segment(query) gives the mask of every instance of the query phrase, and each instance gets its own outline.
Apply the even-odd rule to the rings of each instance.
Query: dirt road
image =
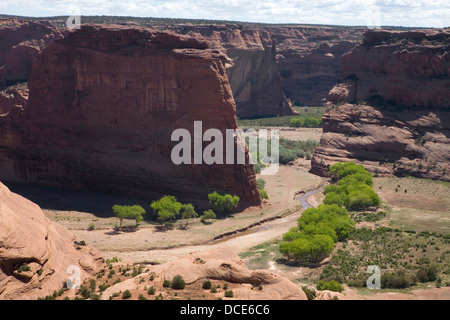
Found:
[[[207,244],[186,246],[169,249],[125,252],[123,251],[108,251],[104,253],[110,256],[120,256],[122,259],[131,260],[135,262],[150,261],[164,262],[171,261],[186,255],[192,252],[207,250],[219,247],[228,247],[233,249],[238,253],[242,252],[261,243],[280,237],[292,227],[296,225],[296,221],[301,215],[304,209],[314,206],[306,200],[311,196],[320,191],[321,187],[309,191],[297,198],[304,208],[290,214],[282,218],[270,221],[224,239]]]

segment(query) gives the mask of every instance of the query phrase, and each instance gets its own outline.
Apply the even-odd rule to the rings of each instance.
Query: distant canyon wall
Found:
[[[52,41],[63,37],[64,30],[62,31],[49,22],[35,22],[13,19],[2,19],[0,22],[0,86],[14,85],[17,81],[28,81],[33,64],[36,59],[39,52]]]
[[[175,129],[185,128],[193,135],[194,120],[203,121],[203,129],[216,128],[224,133],[226,129],[237,129],[235,103],[225,70],[226,56],[216,50],[209,49],[207,43],[188,36],[136,27],[97,25],[85,25],[79,30],[70,33],[64,38],[51,42],[39,55],[35,63],[28,83],[29,99],[25,106],[12,103],[13,107],[5,112],[0,119],[0,180],[62,186],[99,191],[154,197],[169,194],[201,204],[207,203],[207,194],[216,190],[239,195],[243,206],[261,204],[252,164],[238,165],[231,164],[221,165],[174,165],[171,160],[171,151],[176,142],[171,142],[171,134]],[[19,100],[19,95],[9,94],[11,99]],[[243,141],[236,140],[234,144],[244,147]]]
[[[431,30],[400,32],[380,30],[366,33],[362,44],[356,47],[343,57],[342,81],[330,91],[327,104],[327,109],[323,117],[324,132],[312,160],[312,172],[325,175],[330,164],[349,160],[365,164],[372,172],[383,174],[408,175],[450,181],[450,33],[445,30]]]
[[[339,79],[342,67],[342,55],[354,47],[362,38],[363,28],[343,27],[285,26],[274,27],[230,25],[172,25],[158,28],[192,36],[207,42],[209,47],[220,51],[227,55],[226,69],[236,104],[236,113],[239,118],[248,118],[290,115],[297,114],[291,107],[295,105],[321,106],[326,98],[328,92]],[[40,22],[12,19],[3,19],[0,24],[0,85],[12,85],[19,81],[27,81],[33,64],[39,52],[52,41],[64,37],[69,31],[65,28],[58,28],[49,22]]]

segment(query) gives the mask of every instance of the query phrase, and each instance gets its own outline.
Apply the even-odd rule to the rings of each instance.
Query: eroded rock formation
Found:
[[[0,19],[0,86],[9,85],[28,80],[33,64],[38,54],[46,45],[52,41],[63,37],[62,32],[55,26],[49,22],[44,21],[40,22],[36,22],[14,19]]]
[[[29,101],[20,118],[13,121],[10,116],[0,119],[1,140],[0,176],[3,180],[63,186],[91,190],[155,197],[168,194],[199,203],[207,201],[207,194],[215,190],[238,194],[243,205],[260,205],[260,200],[252,165],[214,164],[175,165],[171,160],[172,147],[179,142],[171,142],[172,131],[179,128],[187,129],[194,140],[193,129],[194,121],[203,121],[203,131],[213,127],[224,133],[226,129],[236,129],[235,104],[225,70],[226,57],[220,51],[209,49],[207,43],[188,36],[183,36],[168,32],[157,32],[150,29],[115,26],[86,25],[62,39],[53,41],[42,51],[34,65],[28,86],[30,90]],[[243,146],[243,141],[235,140],[235,146]]]
[[[185,281],[187,285],[192,284],[198,281],[202,282],[208,279],[213,280],[219,280],[243,285],[238,288],[233,288],[234,298],[238,299],[253,300],[307,300],[306,296],[302,289],[286,278],[278,275],[266,270],[250,270],[234,251],[226,247],[223,247],[207,251],[195,252],[177,260],[160,265],[150,266],[148,272],[110,287],[103,292],[101,298],[107,301],[113,293],[128,290],[135,292],[143,292],[147,284],[139,280],[142,278],[148,278],[152,273],[157,276],[152,284],[162,288],[162,282],[166,279],[173,279],[174,276],[181,275]],[[263,290],[252,290],[252,286],[262,286]],[[138,293],[133,295],[137,297]]]
[[[303,26],[281,26],[268,28],[276,48],[276,63],[281,75],[284,93],[295,105],[316,107],[323,105],[328,93],[340,79],[342,68],[342,56],[358,44],[361,40],[365,28],[351,27],[325,27]]]
[[[261,28],[243,28],[236,25],[218,26],[179,26],[171,29],[203,39],[213,48],[223,51],[230,59],[227,64],[227,73],[236,104],[236,112],[238,117],[245,118],[291,115],[296,113],[284,95],[282,81],[276,62],[276,47],[269,32]]]
[[[326,112],[323,117],[324,131],[320,144],[312,158],[312,171],[319,174],[325,174],[329,165],[339,161],[349,160],[364,163],[370,170],[384,174],[411,175],[435,179],[450,180],[450,84],[449,80],[450,68],[450,32],[441,30],[435,31],[428,31],[419,32],[372,31],[365,34],[363,43],[344,56],[343,81],[335,86],[330,92]]]
[[[60,225],[47,219],[39,206],[24,198],[10,191],[7,187],[0,183],[0,300],[19,299],[35,299],[52,294],[54,290],[62,289],[63,284],[71,275],[66,272],[70,265],[80,269],[80,284],[85,279],[91,277],[103,267],[103,259],[97,250],[88,244],[77,249],[74,243],[77,239],[72,233]]]

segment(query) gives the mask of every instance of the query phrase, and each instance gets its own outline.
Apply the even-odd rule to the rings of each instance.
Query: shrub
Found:
[[[259,194],[261,199],[269,199],[269,197],[266,190],[262,189],[259,189]]]
[[[85,299],[89,299],[91,295],[91,291],[86,287],[82,285],[80,287],[80,292],[81,296]]]
[[[337,292],[341,292],[345,290],[344,289],[343,286],[339,283],[337,281],[333,280],[327,282],[322,280],[320,280],[317,284],[316,286],[317,290],[328,290]]]
[[[227,297],[231,298],[235,295],[234,294],[232,290],[227,290],[229,291],[225,291],[225,297]]]
[[[132,294],[131,293],[129,290],[125,290],[122,295],[122,299],[127,299],[131,298]]]
[[[436,265],[431,265],[429,266],[420,268],[417,272],[416,275],[419,281],[424,283],[427,282],[434,281],[437,279],[438,275],[438,269]]]
[[[153,286],[152,286],[148,289],[147,293],[150,295],[154,295],[156,291],[156,288]]]
[[[88,231],[92,231],[95,230],[95,225],[92,221],[91,223],[89,223],[88,227]]]
[[[181,275],[176,275],[173,279],[171,284],[171,288],[177,290],[183,290],[185,287],[185,282]]]
[[[257,179],[257,183],[258,189],[264,189],[265,185],[266,185],[266,181],[262,178],[258,178],[260,179]]]
[[[29,271],[31,271],[31,269],[28,265],[27,263],[23,263],[22,266],[21,264],[17,270],[19,273]]]
[[[216,218],[216,214],[213,212],[215,211],[213,211],[209,209],[210,210],[204,211],[202,216],[200,216],[200,220],[203,221],[205,221],[209,219],[214,219]]]
[[[322,127],[322,120],[321,118],[301,117],[295,117],[290,120],[290,126],[293,127],[299,127],[314,128],[318,128]]]
[[[212,283],[208,280],[207,280],[203,282],[202,287],[204,289],[211,289]]]
[[[139,294],[139,300],[148,300],[143,294]]]
[[[396,273],[383,273],[381,276],[381,287],[384,288],[391,288],[400,289],[407,288],[413,285],[414,283],[413,278],[407,275],[404,271],[401,270]]]
[[[170,281],[166,279],[166,280],[163,281],[163,287],[168,288],[171,286],[171,282]]]

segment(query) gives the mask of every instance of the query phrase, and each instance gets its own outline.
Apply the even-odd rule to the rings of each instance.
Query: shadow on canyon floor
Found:
[[[74,190],[60,187],[46,186],[37,186],[24,184],[8,183],[4,183],[11,191],[20,195],[39,205],[42,209],[64,211],[71,211],[88,212],[100,217],[109,217],[114,216],[112,210],[112,206],[116,204],[123,205],[141,205],[147,212],[151,212],[149,206],[152,200],[134,197],[109,194],[105,194],[86,191]]]

